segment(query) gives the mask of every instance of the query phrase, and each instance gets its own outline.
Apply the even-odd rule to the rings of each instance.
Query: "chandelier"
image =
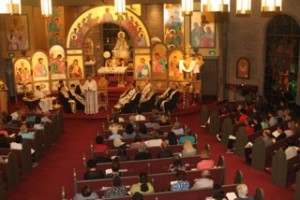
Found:
[[[46,17],[48,17],[52,15],[52,0],[42,0],[40,1],[41,5],[41,14]]]
[[[229,12],[230,10],[230,0],[201,0],[200,8],[202,12]]]
[[[236,14],[250,14],[251,12],[251,0],[236,0]]]
[[[261,11],[264,12],[280,12],[282,9],[282,0],[262,0],[261,5]]]
[[[21,14],[22,7],[21,4],[21,0],[1,0],[0,3],[0,14]]]
[[[181,2],[182,14],[185,15],[191,15],[193,11],[193,2],[194,4],[193,0],[182,0]]]
[[[115,13],[118,15],[118,14],[122,14],[121,15],[125,13],[126,11],[126,0],[114,0]]]

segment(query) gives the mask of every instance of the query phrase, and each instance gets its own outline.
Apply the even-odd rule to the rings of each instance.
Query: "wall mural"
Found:
[[[62,79],[66,79],[66,68],[65,57],[65,53],[64,49],[60,46],[56,45],[52,47],[51,48],[49,52],[49,57],[50,61],[49,62],[49,66],[51,74],[51,79],[53,80]]]
[[[181,12],[181,5],[179,4],[164,4],[164,22],[165,26],[164,29],[165,45],[166,43],[169,49],[178,48],[182,48],[183,40],[183,18]]]
[[[169,58],[169,79],[172,80],[183,80],[183,73],[180,73],[179,66],[179,60],[182,60],[183,58],[183,52],[180,50],[174,50],[170,53]]]
[[[162,43],[157,43],[152,47],[151,56],[151,60],[152,78],[155,79],[167,79],[168,73],[168,68],[167,59],[168,49],[166,45]]]
[[[40,52],[40,51],[33,54],[31,62],[32,66],[32,70],[33,80],[36,81],[42,81],[49,80],[49,72],[48,65],[49,65],[48,61],[48,57],[44,52]]]
[[[191,45],[194,50],[196,49],[195,53],[196,52],[198,51],[198,48],[211,48],[215,47],[215,17],[214,13],[209,13],[193,12],[192,19],[191,24],[192,22],[191,29]]]
[[[32,83],[31,66],[29,60],[26,58],[20,58],[16,60],[14,64],[14,74],[15,78],[16,92],[19,93],[24,93],[31,92],[32,90]]]
[[[5,18],[6,30],[5,35],[6,33],[7,48],[8,50],[13,51],[20,51],[29,50],[30,46],[28,45],[30,44],[29,39],[28,19],[28,15],[16,15],[10,16],[12,15],[7,15]]]
[[[114,6],[103,6],[101,7],[96,7],[89,10],[84,13],[77,18],[72,25],[68,34],[67,41],[67,48],[75,49],[83,47],[83,41],[84,37],[91,27],[101,23],[114,23],[121,26],[127,30],[131,37],[135,39],[135,44],[139,47],[146,47],[150,45],[150,40],[146,28],[141,21],[134,13],[128,12],[124,15],[116,15],[114,11]]]
[[[46,37],[48,41],[48,47],[55,46],[53,45],[58,45],[65,46],[65,39],[64,23],[65,25],[64,18],[64,7],[60,6],[61,7],[53,7],[53,13],[51,17],[47,18],[46,19]]]
[[[135,70],[136,78],[141,79],[150,78],[151,75],[150,74],[150,56],[148,55],[136,55],[135,57],[135,61],[136,65],[135,66]]]

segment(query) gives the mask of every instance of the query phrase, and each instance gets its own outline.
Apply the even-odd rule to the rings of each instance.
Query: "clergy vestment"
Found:
[[[85,113],[88,114],[94,114],[98,113],[98,98],[97,89],[97,85],[96,81],[92,79],[93,80],[86,80],[85,84],[84,85],[86,95],[85,96]]]

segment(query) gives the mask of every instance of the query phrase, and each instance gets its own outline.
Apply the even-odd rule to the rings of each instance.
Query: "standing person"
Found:
[[[98,101],[97,88],[97,84],[95,80],[94,79],[93,80],[91,75],[88,75],[87,79],[85,82],[84,86],[86,95],[85,96],[85,112],[87,115],[90,114],[94,114],[98,113]]]

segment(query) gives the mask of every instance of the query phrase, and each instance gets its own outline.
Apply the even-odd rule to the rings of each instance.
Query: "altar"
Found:
[[[118,86],[119,87],[125,87],[125,75],[128,67],[126,66],[121,66],[119,67],[100,67],[98,70],[98,75],[99,73],[100,77],[105,76],[105,78],[108,80],[108,76],[107,78],[106,76],[111,75],[115,75],[117,76]]]

